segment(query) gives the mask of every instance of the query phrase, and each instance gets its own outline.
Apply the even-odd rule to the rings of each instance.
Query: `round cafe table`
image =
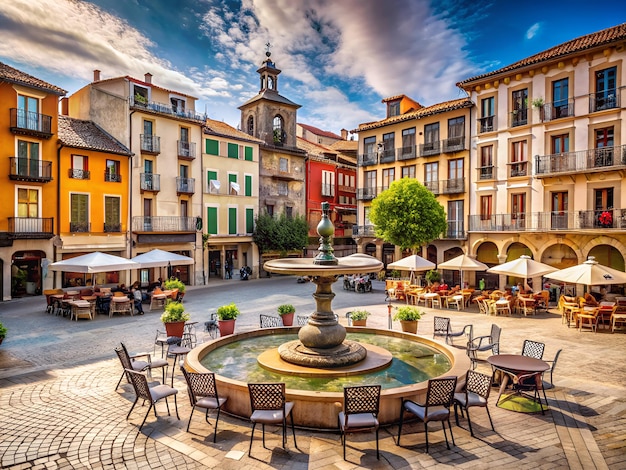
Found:
[[[549,364],[542,360],[526,356],[510,354],[503,354],[501,355],[494,355],[487,358],[487,362],[495,368],[500,369],[504,372],[502,381],[496,403],[497,406],[511,376],[515,376],[532,373],[538,373],[535,377],[538,390],[543,388],[542,378],[540,373],[546,371],[550,368]]]

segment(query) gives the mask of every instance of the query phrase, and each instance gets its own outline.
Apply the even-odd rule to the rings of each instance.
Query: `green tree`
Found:
[[[288,252],[296,250],[300,251],[308,242],[308,225],[306,219],[302,216],[296,215],[292,217],[287,217],[284,212],[277,218],[275,218],[265,212],[256,216],[253,238],[258,247],[260,253],[274,251],[278,251],[283,255]]]
[[[445,210],[432,193],[423,185],[413,178],[403,178],[392,183],[389,188],[376,197],[372,202],[369,218],[375,226],[375,232],[376,236],[403,249],[410,249],[414,251],[424,245],[438,238],[446,232],[447,226]]]

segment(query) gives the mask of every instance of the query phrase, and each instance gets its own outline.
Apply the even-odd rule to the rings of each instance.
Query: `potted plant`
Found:
[[[427,282],[431,285],[436,282],[439,282],[441,279],[441,274],[436,270],[431,270],[427,272],[425,277]]]
[[[220,335],[223,336],[233,334],[235,325],[235,321],[240,312],[237,306],[233,303],[221,306],[217,308],[216,314],[218,318],[218,326],[220,331]]]
[[[279,315],[281,316],[282,320],[284,326],[293,326],[293,319],[295,312],[295,307],[290,304],[283,304],[278,306],[277,310]]]
[[[424,313],[416,307],[408,305],[406,306],[396,307],[396,313],[394,317],[394,320],[400,321],[403,332],[406,332],[415,334],[417,333],[418,319],[419,321]]]
[[[183,337],[184,328],[185,322],[190,319],[190,315],[185,312],[185,307],[182,303],[170,300],[169,299],[164,308],[164,312],[161,316],[161,320],[165,326],[167,336],[175,336],[181,338]]]
[[[0,344],[1,344],[6,336],[8,330],[0,321]]]
[[[351,311],[349,315],[353,326],[366,326],[367,317],[371,314],[369,311],[362,309],[357,309],[352,311]]]
[[[173,290],[178,289],[178,294],[174,300],[181,301],[186,289],[186,287],[184,283],[174,277],[169,278],[163,283],[163,287],[167,290]]]

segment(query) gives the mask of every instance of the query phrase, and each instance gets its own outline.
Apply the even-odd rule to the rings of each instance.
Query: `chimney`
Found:
[[[146,72],[144,82],[147,84],[152,84],[151,79],[152,81],[152,74]]]
[[[93,81],[96,82],[100,81],[101,80],[100,75],[101,71],[96,69],[93,72]]]
[[[66,116],[68,116],[69,112],[68,111],[69,101],[68,97],[64,97],[62,98],[61,99],[61,115]]]
[[[348,131],[344,128],[342,128],[341,131],[341,136],[343,140],[347,140],[348,136]]]

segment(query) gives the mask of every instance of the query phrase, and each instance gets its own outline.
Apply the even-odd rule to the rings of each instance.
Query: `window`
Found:
[[[369,226],[367,225],[372,225],[371,222],[369,218],[371,207],[364,207],[364,225]]]
[[[246,224],[246,234],[250,234],[254,232],[254,210],[251,208],[246,208],[245,210]]]
[[[404,178],[415,178],[416,170],[415,164],[410,166],[406,166],[402,167],[401,172],[401,177]]]
[[[491,132],[495,130],[494,123],[495,108],[494,101],[495,101],[494,97],[489,97],[481,100],[481,117],[479,118],[480,132]]]
[[[207,138],[205,143],[206,153],[210,155],[219,155],[219,142],[218,140],[210,139]]]
[[[227,148],[228,159],[229,158],[239,159],[239,148],[238,144],[232,143],[228,143]]]
[[[120,206],[121,206],[120,197],[114,196],[105,196],[105,203],[104,232],[121,232],[121,228],[120,219],[121,221]]]
[[[133,85],[133,89],[134,105],[147,105],[149,98],[149,92],[147,88],[137,85]]]
[[[331,171],[322,170],[322,182],[321,195],[324,196],[331,197],[335,195],[335,173]]]
[[[253,179],[252,175],[244,175],[244,187],[245,185],[244,192],[245,190],[244,195],[248,197],[250,197],[253,195],[253,191],[252,186]]]
[[[121,182],[120,167],[120,162],[115,160],[110,160],[106,159],[106,166],[105,181],[112,182]]]
[[[527,176],[527,146],[528,142],[526,140],[520,141],[512,142],[511,147],[511,154],[510,177]]]
[[[463,174],[463,166],[464,160],[462,159],[456,159],[448,161],[448,167],[449,179],[454,180],[463,179],[464,175]]]
[[[521,218],[525,212],[526,208],[526,193],[520,193],[518,194],[511,194],[511,215],[513,219]]]
[[[448,201],[447,216],[447,237],[456,239],[464,237],[464,201],[461,200]]]
[[[448,120],[448,139],[464,137],[464,123],[465,119],[464,116],[453,118]]]
[[[229,235],[236,235],[237,233],[237,208],[235,207],[229,207],[228,210],[228,222],[229,232],[228,230]]]
[[[591,100],[590,107],[591,107],[590,112],[614,108],[618,106],[618,103],[616,91],[617,67],[613,67],[602,70],[596,72],[595,81],[595,94],[593,95],[594,99]]]
[[[273,138],[274,144],[283,144],[286,139],[286,134],[284,130],[284,121],[281,115],[276,115],[273,120]]]
[[[364,138],[364,153],[367,155],[371,155],[376,154],[377,151],[376,146],[376,137],[374,136],[370,136],[372,137],[368,137]]]
[[[71,208],[70,209],[70,232],[89,232],[88,214],[89,208],[89,196],[85,194],[71,194],[70,199]]]
[[[384,190],[388,189],[392,182],[394,181],[395,177],[395,168],[389,168],[387,169],[383,169],[382,172],[382,188],[380,189]]]
[[[493,179],[494,176],[493,171],[493,146],[489,145],[480,148],[480,158],[479,175],[479,179],[484,180],[489,179]]]
[[[40,147],[38,142],[34,142],[18,140],[17,145],[18,154],[17,163],[17,174],[21,176],[28,176],[39,177],[44,176],[41,168],[40,167],[40,157],[39,155]]]
[[[254,135],[254,120],[253,116],[249,116],[247,122],[247,133],[250,135]]]
[[[486,196],[480,196],[480,220],[490,220],[492,215],[492,198],[491,194]]]
[[[568,93],[568,77],[563,79],[552,82],[552,97],[553,98],[551,119],[556,119],[569,116]]]
[[[76,155],[72,154],[71,157],[71,168],[69,174],[70,178],[81,179],[89,179],[88,162],[88,156]]]
[[[424,165],[425,174],[424,175],[424,180],[426,188],[430,190],[434,194],[439,194],[439,188],[438,165],[437,161],[432,163],[428,163]]]
[[[207,172],[207,177],[208,193],[211,194],[219,194],[220,186],[221,186],[218,177],[217,171],[213,171],[209,170]]]
[[[427,144],[429,145],[428,149],[434,149],[434,144],[439,142],[439,123],[432,123],[434,124],[429,124],[424,127],[424,135],[425,149]]]
[[[613,127],[595,129],[595,145],[593,162],[593,166],[596,167],[611,166],[614,162],[613,158],[614,144],[614,131]]]
[[[229,194],[232,195],[238,195],[240,191],[240,189],[239,185],[237,181],[237,174],[230,173],[228,174],[229,188]]]
[[[288,190],[288,183],[285,181],[278,181],[278,194],[281,196],[287,196],[289,191]]]
[[[17,193],[17,217],[24,218],[39,218],[39,190],[34,188],[33,189],[27,188],[18,188]]]
[[[370,171],[364,172],[365,186],[368,188],[375,188],[376,186],[376,170],[372,170],[374,171]]]
[[[218,232],[218,214],[217,207],[207,207],[207,230],[208,234],[216,235]]]
[[[520,90],[512,91],[512,112],[511,127],[526,125],[528,121],[527,119],[528,111],[527,107],[528,103],[528,89],[524,89]]]
[[[552,136],[551,142],[552,146],[552,153],[555,154],[564,153],[569,151],[569,134],[563,134],[559,135]]]
[[[292,219],[293,217],[293,207],[289,206],[286,206],[285,209],[285,214],[288,219]]]
[[[387,112],[388,110],[387,117],[399,116],[400,112],[400,101],[398,100],[396,101],[392,101],[387,103]]]
[[[144,120],[143,123],[144,135],[148,136],[152,136],[153,134],[153,122],[148,120]]]
[[[272,204],[266,204],[266,213],[272,217],[274,216],[274,205]]]
[[[387,133],[383,135],[383,145],[381,158],[380,163],[394,161],[395,153],[395,133]]]
[[[402,143],[401,156],[406,157],[415,156],[415,143],[416,145],[415,136],[416,131],[414,126],[413,128],[406,129],[402,130]]]
[[[289,161],[287,158],[283,158],[281,157],[279,161],[279,171],[282,172],[288,173],[289,171]]]
[[[181,127],[180,130],[180,138],[181,142],[189,142],[189,128],[183,127]]]
[[[244,149],[244,157],[245,161],[253,161],[253,148],[251,147],[245,146]]]
[[[172,97],[170,100],[172,108],[173,113],[178,114],[184,114],[185,112],[185,100],[183,99]]]
[[[17,123],[19,128],[34,130],[42,130],[40,125],[39,106],[39,100],[36,98],[19,94],[18,99]]]

